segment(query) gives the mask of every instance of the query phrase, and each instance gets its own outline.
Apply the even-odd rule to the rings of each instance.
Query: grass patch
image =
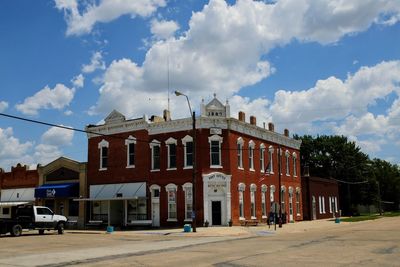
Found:
[[[360,216],[357,216],[345,218],[341,219],[341,221],[346,222],[357,222],[369,220],[373,220],[385,217],[391,217],[400,216],[400,212],[386,212],[381,216],[378,214],[364,214]]]

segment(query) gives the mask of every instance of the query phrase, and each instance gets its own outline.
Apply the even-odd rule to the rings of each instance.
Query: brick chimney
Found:
[[[243,111],[239,111],[238,115],[239,121],[245,122],[245,113]]]
[[[284,129],[284,135],[287,137],[289,137],[289,130],[288,129]]]
[[[254,116],[250,116],[250,124],[252,125],[256,125],[256,117]]]
[[[271,122],[269,122],[268,125],[268,130],[274,132],[274,124]]]

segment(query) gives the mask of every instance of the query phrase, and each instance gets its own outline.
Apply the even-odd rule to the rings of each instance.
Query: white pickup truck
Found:
[[[9,233],[13,236],[20,236],[23,229],[38,230],[40,234],[44,234],[45,230],[57,230],[59,234],[63,234],[65,225],[67,221],[67,217],[60,215],[56,215],[53,211],[46,207],[40,206],[36,206],[29,204],[21,204],[11,203],[8,205],[5,203],[1,203],[0,224],[0,234],[5,234]]]

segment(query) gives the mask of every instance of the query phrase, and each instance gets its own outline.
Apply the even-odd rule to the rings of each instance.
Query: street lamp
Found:
[[[184,96],[186,97],[189,108],[192,117],[192,121],[193,141],[193,156],[192,183],[192,203],[193,207],[192,212],[192,224],[193,232],[196,232],[196,124],[195,111],[192,111],[190,103],[188,96],[178,91],[174,92],[176,96]]]

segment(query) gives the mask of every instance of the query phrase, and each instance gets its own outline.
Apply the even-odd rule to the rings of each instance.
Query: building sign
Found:
[[[55,197],[56,191],[55,189],[47,189],[46,191],[46,195],[48,198],[52,198]]]
[[[215,127],[211,127],[210,130],[210,134],[213,135],[221,135],[222,133],[222,129],[220,128]]]
[[[213,175],[209,176],[209,179],[210,181],[214,179],[226,180],[226,179],[225,175],[218,173],[214,173],[216,174],[211,174]]]

